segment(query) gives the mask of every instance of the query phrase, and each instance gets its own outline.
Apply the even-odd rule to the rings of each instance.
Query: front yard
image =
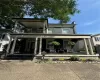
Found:
[[[16,60],[18,61],[14,60],[16,61],[12,60],[14,61],[10,60],[10,61],[3,60],[1,61],[0,62],[0,80],[100,80],[100,63],[59,63],[53,64],[55,63],[50,64],[44,63],[38,64],[40,63],[34,63],[33,61],[25,60],[27,61],[23,60]]]

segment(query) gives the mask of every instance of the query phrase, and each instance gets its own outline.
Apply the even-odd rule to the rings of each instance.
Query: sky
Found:
[[[78,0],[77,4],[78,2],[78,5],[77,6],[80,11],[80,13],[79,14],[75,14],[75,15],[71,17],[71,21],[68,23],[72,23],[70,22],[75,21],[77,25],[76,26],[76,32],[79,34],[99,34],[100,32],[100,23],[99,25],[100,21],[100,0]],[[50,22],[48,23],[58,23],[58,21],[50,18],[48,21]]]

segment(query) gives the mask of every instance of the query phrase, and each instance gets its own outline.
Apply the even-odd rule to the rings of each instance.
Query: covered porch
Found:
[[[79,40],[83,40],[84,42],[85,49],[85,53],[81,55],[95,55],[93,51],[93,48],[91,44],[90,37],[91,39],[90,35],[83,35],[77,34],[79,35],[73,34],[48,34],[40,33],[42,34],[36,33],[38,34],[34,33],[24,33],[20,34],[10,34],[11,38],[8,46],[7,49],[6,55],[11,55],[9,54],[18,55],[27,55],[38,56],[42,56],[43,50],[44,52],[43,47],[46,47],[48,45],[44,46],[43,42],[44,43],[43,39],[47,39],[45,40],[49,39],[48,40],[52,39],[56,40],[54,39],[58,40],[57,39],[61,40],[65,40],[65,41],[69,39],[73,40],[77,40],[75,41]],[[15,54],[16,52],[15,51],[16,43],[18,39],[26,39],[24,38],[31,39],[33,43],[33,47],[31,44],[30,47],[32,51],[31,55],[30,53],[24,54],[26,53]],[[59,55],[65,55],[63,56],[68,55],[74,55],[70,53],[70,54],[66,52],[67,53],[61,54],[63,53],[60,54],[59,52]],[[50,54],[51,53],[45,55],[52,55],[52,54],[56,56],[58,55],[53,53]],[[65,43],[64,43],[62,48],[66,48],[64,47]],[[87,42],[87,40],[89,44],[87,47]],[[25,44],[24,41],[23,44]],[[25,51],[27,49],[26,47]],[[12,41],[13,38],[13,43]],[[11,46],[12,43],[12,48]],[[74,53],[73,51],[72,53]]]

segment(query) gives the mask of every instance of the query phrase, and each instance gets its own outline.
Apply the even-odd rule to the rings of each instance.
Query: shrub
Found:
[[[86,61],[94,61],[94,59],[86,59]]]
[[[64,61],[66,59],[62,58],[59,58],[59,61]]]
[[[86,62],[86,59],[82,58],[84,59],[81,59],[81,61]]]
[[[71,56],[70,59],[72,61],[79,61],[80,60],[78,56]]]

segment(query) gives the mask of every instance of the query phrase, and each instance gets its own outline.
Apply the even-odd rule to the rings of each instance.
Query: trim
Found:
[[[51,36],[91,36],[91,34],[51,34],[39,33],[10,33],[10,35],[35,35],[39,36],[37,35],[42,36],[46,36],[44,35]]]
[[[100,35],[100,34],[96,34],[94,35],[91,36],[94,37]]]
[[[11,19],[16,20],[22,22],[34,22],[32,21],[37,22],[42,22],[47,21],[48,24],[48,19],[41,19],[29,18],[13,18]]]

